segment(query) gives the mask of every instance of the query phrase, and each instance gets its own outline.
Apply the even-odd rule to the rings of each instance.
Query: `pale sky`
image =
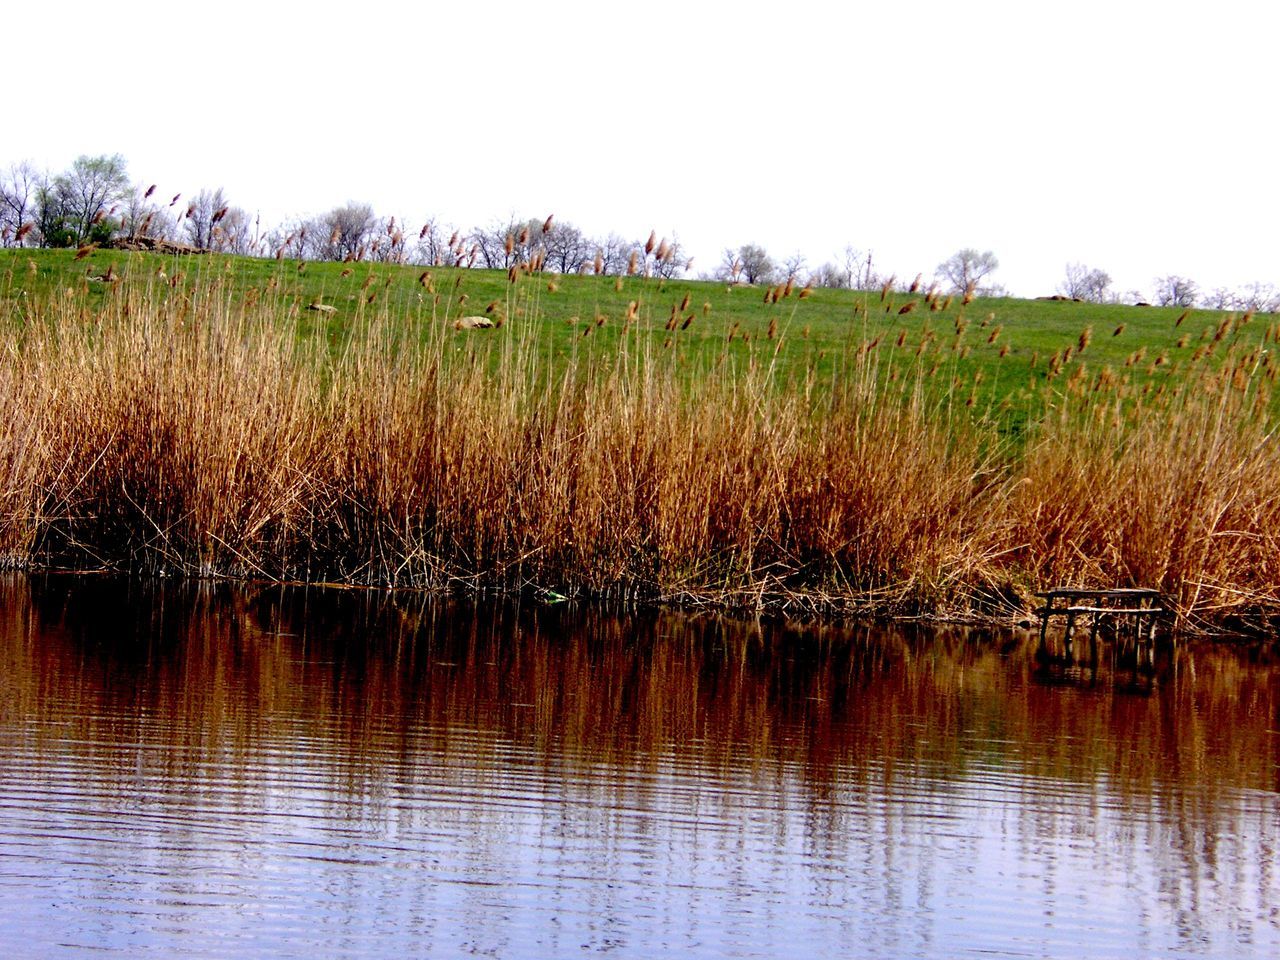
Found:
[[[64,2],[12,5],[4,11],[6,92],[0,129],[0,168],[24,159],[56,173],[82,154],[122,153],[133,179],[168,195],[222,186],[231,202],[271,223],[357,200],[416,226],[429,216],[463,228],[552,213],[591,234],[676,235],[700,272],[712,270],[725,247],[757,242],[778,259],[800,251],[812,266],[838,258],[846,245],[872,250],[881,271],[925,275],[961,246],[994,251],[1002,265],[993,278],[1020,296],[1052,293],[1070,261],[1105,269],[1118,290],[1149,290],[1153,277],[1177,272],[1204,288],[1280,282],[1277,98],[1280,9],[1268,2],[991,2],[631,2],[278,3]]]

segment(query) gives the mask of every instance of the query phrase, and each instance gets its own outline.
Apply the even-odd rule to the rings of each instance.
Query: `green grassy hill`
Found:
[[[1233,344],[1250,348],[1271,341],[1280,330],[1272,315],[1257,317],[1212,311],[1002,298],[960,303],[959,298],[926,299],[924,293],[816,289],[772,296],[770,288],[686,280],[521,274],[514,283],[503,272],[379,264],[279,261],[212,255],[175,257],[103,249],[77,261],[74,251],[0,250],[0,299],[16,307],[12,316],[32,318],[53,297],[82,297],[90,308],[129,287],[169,288],[176,296],[200,281],[217,282],[228,296],[268,301],[303,334],[322,326],[336,343],[371,314],[388,315],[409,325],[451,324],[464,315],[486,315],[505,326],[532,323],[551,357],[603,353],[625,333],[650,338],[655,348],[676,349],[689,364],[747,363],[764,358],[775,364],[781,380],[815,373],[820,381],[860,358],[907,369],[920,365],[932,381],[981,410],[1004,410],[1013,421],[1022,421],[1066,383],[1129,383],[1135,391],[1175,381],[1201,364],[1212,364]],[[333,312],[308,311],[310,304],[327,304]],[[92,281],[108,272],[117,282]]]

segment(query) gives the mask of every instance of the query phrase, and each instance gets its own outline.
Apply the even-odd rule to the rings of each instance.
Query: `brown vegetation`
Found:
[[[536,317],[524,317],[481,339],[436,318],[423,329],[361,304],[353,338],[342,345],[298,335],[286,307],[267,289],[239,299],[214,280],[170,290],[117,286],[101,308],[72,291],[23,328],[7,317],[0,364],[0,546],[11,565],[56,564],[255,578],[508,590],[537,587],[575,595],[892,613],[1016,613],[1047,582],[1155,586],[1167,591],[1184,617],[1258,624],[1280,611],[1280,473],[1271,445],[1269,386],[1277,371],[1265,351],[1233,346],[1222,364],[1145,395],[1107,368],[1092,377],[1083,364],[1051,386],[1062,394],[1054,412],[1014,447],[973,406],[977,384],[959,384],[940,398],[928,385],[939,364],[909,343],[851,350],[834,382],[781,381],[771,361],[786,342],[775,321],[744,370],[725,363],[709,376],[678,356],[686,319],[659,350],[638,329],[663,323],[628,312],[629,333],[614,355],[593,354],[550,369],[538,346]]]

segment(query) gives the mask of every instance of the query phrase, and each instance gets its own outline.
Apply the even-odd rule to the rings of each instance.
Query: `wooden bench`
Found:
[[[1154,664],[1155,631],[1158,619],[1166,613],[1159,591],[1146,588],[1083,589],[1057,587],[1035,595],[1045,600],[1045,605],[1037,611],[1041,616],[1040,645],[1042,651],[1046,649],[1046,639],[1050,618],[1063,615],[1066,619],[1064,638],[1064,653],[1069,660],[1073,660],[1073,635],[1077,619],[1088,618],[1090,622],[1090,656],[1093,663],[1097,663],[1097,635],[1100,624],[1110,621],[1119,634],[1122,624],[1130,625],[1132,641],[1139,659],[1145,654],[1147,664]]]

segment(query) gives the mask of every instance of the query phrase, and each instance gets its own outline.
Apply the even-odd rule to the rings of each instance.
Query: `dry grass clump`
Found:
[[[262,573],[257,560],[268,541],[289,539],[289,524],[299,519],[291,509],[315,451],[310,427],[317,401],[316,386],[301,375],[297,348],[285,328],[251,321],[213,286],[189,299],[120,293],[96,316],[81,317],[74,300],[65,300],[24,332],[11,333],[0,369],[0,397],[14,416],[0,442],[0,468],[5,474],[0,544],[12,561],[39,558],[88,564],[219,572],[236,556],[238,572]]]
[[[972,571],[976,443],[947,437],[947,425],[929,416],[919,390],[885,394],[866,373],[827,393],[778,383],[765,352],[747,370],[697,376],[636,332],[612,358],[581,359],[551,370],[537,348],[535,323],[492,341],[462,340],[447,324],[433,323],[425,334],[396,318],[366,312],[360,332],[338,349],[321,338],[297,337],[285,304],[266,296],[232,299],[213,281],[184,294],[123,288],[94,313],[74,293],[10,339],[0,364],[0,396],[12,414],[0,428],[0,544],[12,564],[44,563],[186,573],[439,587],[456,584],[509,589],[536,584],[572,594],[764,601],[814,591],[850,602],[916,603],[965,582]]]
[[[560,375],[543,377],[515,346],[495,371],[480,358],[458,364],[434,363],[424,376],[365,362],[356,376],[344,376],[344,401],[334,407],[335,456],[316,473],[344,496],[320,510],[330,526],[308,531],[309,558],[331,577],[438,586],[458,581],[507,589],[535,583],[563,592],[631,598],[675,598],[758,603],[818,594],[847,605],[910,606],[943,596],[971,578],[975,526],[983,515],[973,498],[975,446],[949,442],[917,394],[877,398],[868,379],[818,401],[773,383],[767,366],[722,378],[687,378],[674,363],[642,351],[603,365],[573,364]],[[914,503],[912,491],[930,491],[927,504]]]
[[[346,340],[302,333],[297,307],[271,289],[236,297],[215,277],[173,287],[113,286],[101,307],[73,290],[27,321],[1,315],[0,549],[12,565],[49,564],[289,580],[512,590],[535,586],[573,595],[908,612],[966,611],[997,596],[1013,607],[1050,582],[1157,585],[1193,617],[1274,616],[1280,606],[1280,473],[1272,447],[1269,385],[1275,374],[1265,350],[1225,344],[1222,363],[1202,365],[1146,394],[1109,368],[1065,377],[1061,353],[1049,362],[1055,410],[1015,445],[1002,437],[975,378],[940,398],[931,378],[940,360],[852,345],[832,381],[802,373],[785,380],[774,363],[791,344],[778,324],[711,369],[687,361],[681,344],[698,333],[631,303],[615,347],[580,339],[582,353],[554,363],[541,345],[536,298],[544,281],[522,276],[531,298],[506,302],[504,327],[486,332],[457,332],[449,319],[390,317],[385,306],[362,305]]]
[[[1120,389],[1107,389],[1061,404],[1057,416],[1040,425],[1018,468],[1013,508],[1019,559],[1040,583],[1057,582],[1156,586],[1171,595],[1182,614],[1210,621],[1227,617],[1274,617],[1280,609],[1280,469],[1274,445],[1275,425],[1265,376],[1245,358],[1168,391],[1156,390],[1126,401]]]

